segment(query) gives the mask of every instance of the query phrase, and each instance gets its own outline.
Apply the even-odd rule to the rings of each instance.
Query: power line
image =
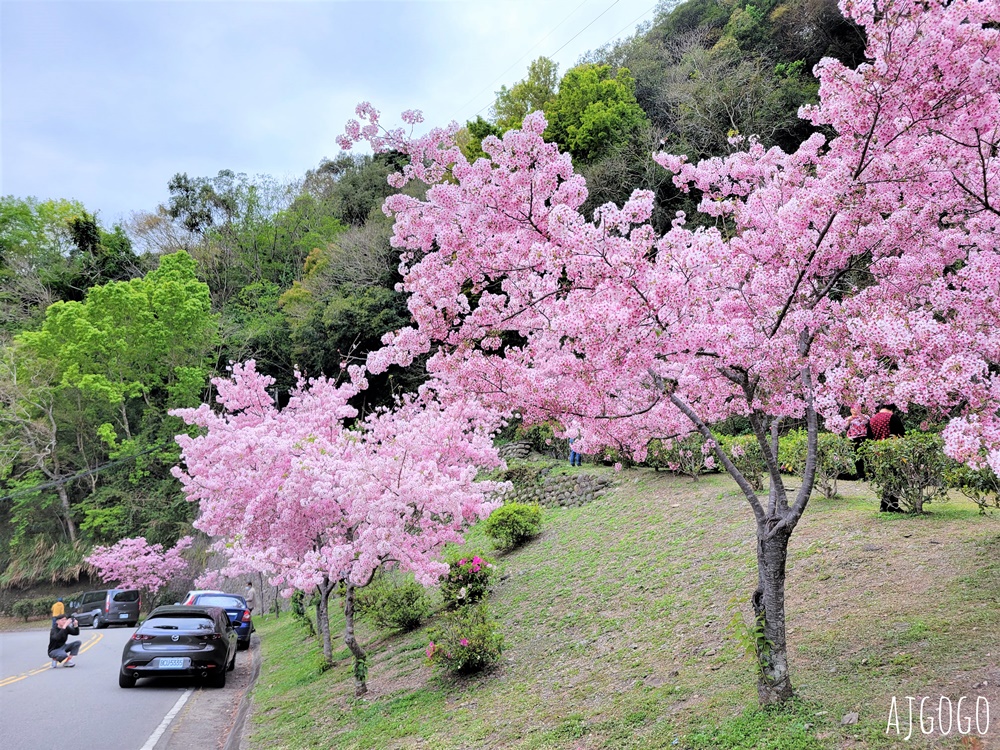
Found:
[[[580,3],[543,37],[537,41],[523,54],[489,84],[477,92],[458,109],[458,113],[463,110],[483,93],[494,86],[500,81],[519,63],[523,60],[536,48],[547,39],[584,5],[589,1],[583,0]],[[454,115],[448,119],[450,120],[454,119]]]
[[[550,60],[613,8],[621,0],[614,0],[613,2],[585,26],[556,50],[547,56]],[[486,89],[492,86],[518,63],[525,58],[532,49],[537,46],[567,20],[569,15],[553,29],[553,30],[531,48],[487,87],[483,89],[468,101],[473,101],[476,97],[483,93]],[[634,26],[641,20],[655,10],[655,4],[632,21],[610,37],[598,47],[602,47],[615,39],[626,30]],[[478,116],[485,110],[492,105],[492,101],[480,108],[473,116]],[[570,16],[577,11],[585,3],[582,3],[569,14]]]
[[[553,58],[557,54],[582,33],[596,22],[601,17],[612,9],[621,0],[614,0],[614,2],[600,14],[596,17],[586,26],[571,38],[552,54]]]

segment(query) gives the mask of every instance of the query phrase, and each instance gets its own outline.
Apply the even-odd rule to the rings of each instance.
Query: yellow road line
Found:
[[[104,637],[104,634],[94,634],[93,638],[81,646],[80,653],[84,653],[98,642]]]
[[[51,670],[51,661],[45,663],[45,665],[23,673],[0,679],[0,688],[22,680],[29,676],[31,676]],[[94,634],[80,649],[81,654],[92,647],[102,639],[104,634]]]

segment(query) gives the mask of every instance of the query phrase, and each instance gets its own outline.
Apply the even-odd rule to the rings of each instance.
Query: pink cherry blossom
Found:
[[[144,537],[125,538],[111,546],[97,546],[84,561],[94,568],[103,582],[126,588],[140,589],[152,595],[170,583],[173,578],[187,570],[188,562],[181,554],[193,544],[192,536],[184,536],[171,548],[165,551],[161,544],[149,544]]]
[[[386,564],[415,573],[417,581],[430,586],[449,570],[438,558],[445,543],[462,543],[464,528],[489,514],[501,502],[492,498],[499,484],[477,480],[478,471],[503,467],[491,438],[499,423],[494,413],[476,402],[451,399],[446,405],[436,401],[430,388],[401,401],[395,409],[378,411],[352,423],[358,412],[348,401],[366,386],[363,369],[348,367],[350,380],[340,384],[324,378],[300,380],[285,409],[277,409],[269,390],[273,380],[257,372],[253,361],[232,367],[232,378],[215,378],[221,412],[206,405],[172,412],[203,431],[198,437],[178,436],[184,466],[173,469],[189,499],[200,504],[196,527],[219,540],[218,549],[229,556],[231,569],[261,570],[286,592],[319,588],[324,602],[336,582],[347,583],[348,630],[345,640],[359,660],[365,657],[353,640],[353,590],[370,582],[376,570]],[[330,656],[328,628],[323,649]]]
[[[784,627],[784,551],[811,495],[815,474],[815,440],[822,423],[846,430],[843,405],[857,403],[869,414],[879,401],[924,406],[933,417],[953,419],[944,439],[951,456],[1000,469],[1000,307],[995,302],[1000,266],[1000,37],[997,0],[842,0],[841,10],[866,30],[868,61],[853,70],[830,58],[817,65],[821,100],[800,113],[821,129],[791,154],[744,138],[734,154],[693,163],[678,155],[655,155],[681,190],[694,192],[711,223],[693,227],[682,214],[659,236],[649,223],[654,195],[637,189],[623,206],[603,205],[590,217],[580,213],[587,187],[568,156],[542,137],[546,122],[539,112],[525,118],[523,128],[482,142],[488,158],[469,163],[446,128],[409,140],[397,134],[369,140],[374,148],[391,147],[411,157],[394,184],[420,180],[430,185],[423,199],[401,193],[386,200],[414,324],[387,336],[367,364],[376,372],[428,355],[428,369],[443,399],[475,397],[506,414],[518,413],[527,424],[554,420],[568,427],[584,453],[619,445],[642,457],[650,438],[699,432],[706,441],[714,438],[710,425],[733,416],[749,418],[768,466],[770,493],[761,498],[717,445],[714,458],[736,479],[754,515],[763,589],[753,598],[770,649],[760,653],[762,700],[783,700],[791,695]],[[811,445],[803,483],[794,493],[786,488],[768,437],[774,419],[804,420]]]

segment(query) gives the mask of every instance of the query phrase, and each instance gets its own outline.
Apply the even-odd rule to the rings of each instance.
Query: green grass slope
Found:
[[[882,514],[864,484],[842,483],[842,499],[814,498],[791,542],[787,588],[787,617],[793,678],[800,700],[783,710],[757,710],[754,669],[730,624],[736,612],[749,622],[748,597],[756,577],[752,516],[729,478],[715,475],[696,482],[646,470],[623,471],[614,490],[585,507],[547,511],[542,535],[499,560],[500,574],[489,601],[506,634],[502,665],[487,674],[461,679],[439,676],[425,663],[426,631],[390,635],[363,624],[358,635],[369,652],[369,696],[353,699],[349,653],[343,649],[333,670],[320,673],[318,644],[288,615],[260,620],[263,666],[255,692],[248,747],[255,749],[354,748],[567,748],[720,748],[773,749],[926,747],[980,749],[1000,747],[1000,606],[1000,516],[979,517],[974,506],[959,498],[932,506],[922,518]],[[986,735],[959,736],[957,728],[924,736],[916,726],[908,742],[907,696],[930,697],[936,724],[940,696],[964,697],[966,717],[977,695],[989,701],[994,721]],[[490,553],[490,542],[474,529],[467,547]],[[898,701],[900,734],[887,726],[893,697]],[[841,723],[846,714],[857,712],[857,724]]]

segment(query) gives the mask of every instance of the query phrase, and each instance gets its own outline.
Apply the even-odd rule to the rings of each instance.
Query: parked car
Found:
[[[118,685],[123,688],[134,687],[138,678],[152,676],[194,676],[202,678],[215,687],[225,687],[227,672],[235,668],[237,637],[226,611],[219,607],[203,607],[168,605],[155,608],[135,631],[124,647]]]
[[[249,648],[251,635],[253,631],[252,615],[246,602],[242,595],[229,594],[213,592],[197,593],[184,602],[188,605],[220,607],[226,611],[238,637],[238,647],[242,649]]]
[[[180,605],[187,605],[192,604],[195,597],[202,594],[224,594],[225,592],[218,590],[189,590],[181,600],[174,603]]]
[[[129,627],[134,627],[138,621],[141,604],[141,595],[138,589],[110,589],[85,592],[80,598],[69,603],[69,614],[77,618],[79,626],[92,626],[99,629],[115,623],[123,624]]]

